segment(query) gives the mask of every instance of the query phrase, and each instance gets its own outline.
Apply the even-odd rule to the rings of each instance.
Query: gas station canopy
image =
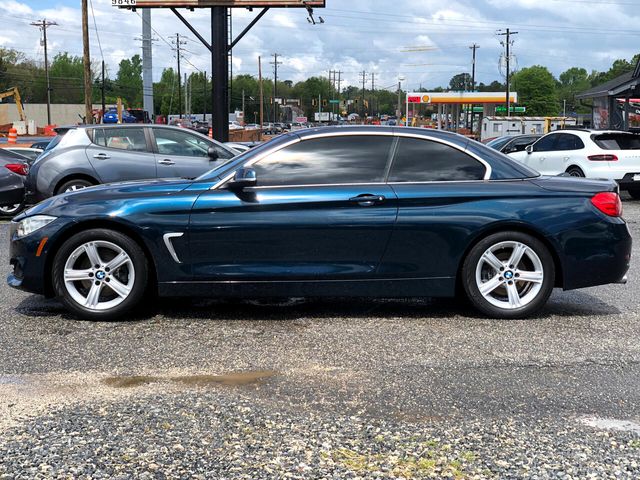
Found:
[[[506,96],[505,92],[416,92],[412,93],[408,93],[408,103],[421,104],[487,104],[506,103]],[[518,99],[518,92],[510,92],[510,103],[517,103]]]

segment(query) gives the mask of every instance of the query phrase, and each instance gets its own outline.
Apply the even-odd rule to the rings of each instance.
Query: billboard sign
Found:
[[[306,7],[321,8],[325,7],[326,0],[111,0],[112,6],[124,8],[201,8],[219,7],[240,8],[302,8]]]

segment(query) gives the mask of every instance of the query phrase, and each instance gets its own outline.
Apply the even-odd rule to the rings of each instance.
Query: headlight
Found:
[[[23,237],[29,235],[34,232],[42,228],[57,219],[55,217],[44,215],[36,215],[31,217],[28,217],[19,222],[18,227],[16,233],[18,237]]]

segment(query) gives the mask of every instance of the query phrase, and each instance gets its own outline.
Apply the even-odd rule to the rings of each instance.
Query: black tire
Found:
[[[631,197],[636,200],[640,200],[640,188],[631,188],[633,189],[628,189],[628,192]]]
[[[566,173],[573,177],[581,178],[585,178],[586,176],[582,170],[581,168],[574,166],[567,169]]]
[[[468,254],[463,263],[462,272],[462,285],[469,300],[475,308],[492,318],[503,319],[513,319],[530,317],[540,310],[546,303],[555,285],[555,266],[554,261],[548,249],[541,241],[530,235],[521,232],[511,231],[506,231],[490,235],[477,243]],[[515,242],[523,244],[532,250],[541,264],[543,275],[539,290],[536,294],[532,293],[530,301],[521,307],[513,308],[503,308],[492,303],[481,293],[476,278],[476,272],[483,256],[489,249],[505,242]],[[495,301],[500,300],[499,295],[502,291],[507,292],[506,280],[501,276],[511,272],[512,283],[519,292],[526,293],[530,287],[529,293],[535,290],[534,284],[517,280],[520,274],[515,275],[521,263],[514,269],[509,269],[509,265],[504,265],[507,269],[504,274],[498,273],[500,284],[489,296]],[[499,260],[508,262],[506,256],[509,249],[505,249],[503,258],[497,256]],[[529,257],[523,257],[523,262],[531,262]]]
[[[0,207],[0,218],[11,218],[19,214],[24,208],[24,203],[12,205]]]
[[[74,179],[69,181],[68,181],[61,185],[56,191],[56,195],[64,193],[68,191],[72,191],[73,189],[77,190],[89,187],[95,184],[85,179]]]
[[[57,296],[70,311],[81,319],[97,321],[129,320],[128,314],[140,307],[148,286],[149,272],[148,260],[142,248],[131,238],[121,233],[106,229],[91,229],[76,234],[64,243],[56,253],[53,261],[52,280],[54,290]],[[99,241],[108,242],[123,250],[130,258],[134,273],[130,291],[121,303],[109,309],[99,310],[88,308],[75,300],[66,285],[64,275],[65,265],[70,256],[80,247],[88,243]],[[104,280],[105,295],[115,293],[107,287],[108,280]],[[94,284],[93,280],[89,280],[88,285]],[[108,263],[108,258],[104,263]]]

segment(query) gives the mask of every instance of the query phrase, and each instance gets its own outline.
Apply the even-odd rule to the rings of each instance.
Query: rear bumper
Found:
[[[608,284],[615,284],[626,283],[626,275],[630,266],[632,247],[632,238],[627,225],[622,219],[607,219],[600,222],[578,229],[565,232],[557,236],[556,240],[562,249],[564,258],[562,263],[563,269],[564,289],[569,290]]]
[[[621,189],[625,190],[630,189],[640,189],[640,172],[635,173],[628,173],[621,179],[617,181]],[[634,180],[634,178],[639,178],[639,180]]]

